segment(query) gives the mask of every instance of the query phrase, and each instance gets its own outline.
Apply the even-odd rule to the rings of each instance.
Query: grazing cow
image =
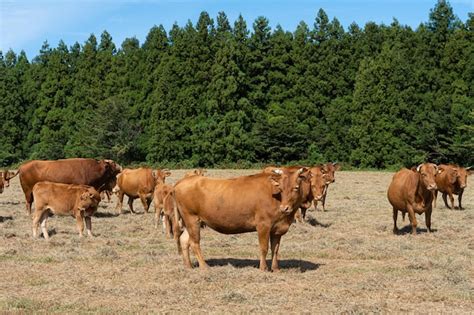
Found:
[[[99,194],[95,188],[91,186],[83,185],[67,184],[48,182],[38,182],[33,188],[33,194],[35,202],[35,209],[33,215],[33,237],[37,238],[37,231],[39,223],[41,223],[41,229],[45,239],[49,239],[46,223],[50,213],[58,215],[73,215],[76,219],[78,232],[81,237],[83,236],[84,222],[85,219],[87,234],[92,237],[91,215],[97,210],[98,205],[101,200]]]
[[[146,213],[147,213],[153,199],[153,195],[156,183],[160,181],[160,177],[164,182],[164,177],[169,176],[169,171],[153,170],[149,168],[139,168],[137,169],[124,169],[121,174],[117,178],[117,185],[119,189],[118,194],[118,200],[116,210],[121,213],[122,211],[123,199],[124,195],[128,195],[128,204],[131,212],[136,213],[133,208],[133,200],[139,197]]]
[[[464,190],[467,185],[467,176],[472,174],[472,170],[469,168],[464,168],[457,165],[452,164],[446,165],[443,164],[438,166],[441,172],[436,178],[437,189],[435,193],[434,202],[434,207],[436,207],[436,203],[438,192],[439,190],[442,194],[442,198],[447,208],[451,209],[455,209],[454,204],[454,199],[453,194],[459,195],[458,196],[459,209],[462,210],[462,197]],[[447,195],[449,195],[451,206],[448,205],[447,200]]]
[[[204,169],[196,169],[192,171],[186,173],[184,177],[197,176],[204,176],[204,175],[207,171]]]
[[[403,169],[397,172],[393,177],[387,193],[388,199],[393,208],[394,233],[399,232],[396,224],[398,211],[402,211],[403,217],[407,211],[412,227],[412,233],[416,234],[417,221],[414,213],[420,214],[425,213],[425,220],[429,232],[431,232],[431,219],[433,195],[437,188],[435,178],[439,171],[437,165],[430,163],[422,163],[415,169]]]
[[[337,163],[327,163],[323,165],[322,166],[321,171],[325,180],[325,187],[324,192],[321,199],[315,201],[314,205],[316,210],[317,206],[317,202],[321,200],[323,211],[326,211],[325,207],[325,203],[327,195],[329,184],[334,183],[335,181],[335,171],[341,170],[340,169],[340,165]]]
[[[272,267],[273,271],[278,271],[278,254],[281,236],[285,234],[294,220],[294,216],[302,201],[301,182],[307,179],[309,173],[307,169],[302,168],[293,172],[277,169],[270,174],[264,173],[230,179],[217,179],[198,176],[193,176],[182,179],[175,185],[174,192],[177,209],[185,227],[179,236],[174,236],[178,241],[178,248],[182,253],[185,265],[191,268],[191,262],[189,254],[189,247],[191,247],[196,256],[201,268],[208,267],[202,255],[200,247],[200,230],[201,222],[220,233],[233,234],[257,231],[260,249],[260,270],[267,270],[266,258],[270,240],[272,255]],[[178,226],[178,216],[176,214],[174,226]]]
[[[112,160],[101,160],[78,158],[68,159],[49,161],[34,160],[22,164],[18,170],[21,186],[25,195],[27,212],[31,215],[31,206],[34,199],[32,192],[34,185],[41,181],[46,181],[69,184],[87,185],[92,186],[100,192],[107,183],[114,180],[117,174],[121,171],[121,167]]]

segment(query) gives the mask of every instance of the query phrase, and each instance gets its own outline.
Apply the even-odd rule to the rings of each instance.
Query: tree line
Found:
[[[389,26],[370,22],[361,27],[354,23],[345,30],[336,18],[330,19],[322,8],[317,12],[313,26],[301,21],[292,33],[277,26],[272,30],[266,17],[258,17],[250,27],[241,15],[232,24],[224,13],[220,12],[214,21],[207,12],[202,12],[196,24],[175,25],[167,32],[162,25],[151,28],[143,45],[135,38],[126,38],[118,48],[106,30],[97,38],[93,34],[82,44],[76,43],[69,47],[62,41],[53,49],[46,41],[37,56],[29,61],[23,51],[0,53],[0,118],[1,122],[0,165],[7,166],[29,159],[54,159],[74,157],[112,158],[124,164],[139,163],[182,167],[235,165],[248,166],[259,163],[315,163],[325,161],[339,161],[355,167],[370,168],[393,168],[425,161],[458,163],[471,166],[474,156],[474,16],[471,12],[465,23],[457,18],[448,2],[439,0],[429,12],[428,22],[420,24],[416,29],[400,24],[395,18]]]

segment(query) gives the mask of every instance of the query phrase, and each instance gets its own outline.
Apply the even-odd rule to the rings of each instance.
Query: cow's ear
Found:
[[[310,177],[310,172],[308,168],[307,167],[303,167],[298,170],[298,177],[303,180],[308,180]]]

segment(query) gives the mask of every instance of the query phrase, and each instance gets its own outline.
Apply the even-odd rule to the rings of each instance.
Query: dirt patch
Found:
[[[470,184],[464,194],[464,212],[445,209],[440,197],[432,218],[434,233],[427,233],[423,215],[418,217],[420,233],[415,237],[407,233],[393,235],[391,208],[386,198],[386,190],[393,174],[381,172],[337,172],[335,183],[329,188],[326,212],[308,211],[308,223],[292,225],[289,232],[282,239],[281,258],[281,273],[262,272],[258,270],[258,243],[256,233],[236,235],[222,235],[207,228],[202,231],[202,247],[204,256],[211,267],[209,271],[185,270],[174,242],[167,239],[161,229],[154,229],[152,212],[145,215],[138,199],[134,206],[141,214],[115,215],[115,196],[112,203],[102,202],[98,215],[91,220],[96,237],[80,239],[75,228],[75,220],[70,217],[50,217],[48,225],[52,240],[31,239],[31,218],[26,215],[24,199],[17,177],[0,197],[0,310],[8,311],[75,313],[80,312],[187,312],[236,313],[249,312],[334,313],[405,312],[470,313],[474,308],[473,262],[474,190]],[[209,170],[208,176],[225,178],[255,173],[251,170]],[[172,171],[169,182],[173,183],[184,175],[185,170]],[[403,223],[400,216],[398,224],[402,231],[408,230],[408,219]]]

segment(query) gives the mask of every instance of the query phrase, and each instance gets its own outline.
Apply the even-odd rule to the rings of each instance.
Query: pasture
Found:
[[[31,218],[26,213],[23,193],[17,176],[0,196],[0,310],[32,312],[78,312],[135,313],[139,312],[282,313],[368,313],[405,312],[428,313],[472,313],[474,309],[473,259],[474,247],[474,179],[470,177],[463,199],[464,211],[446,209],[440,195],[432,219],[433,233],[427,234],[423,216],[418,216],[418,235],[412,237],[408,217],[403,222],[399,213],[400,236],[392,234],[392,210],[385,196],[393,172],[336,172],[336,182],[329,187],[326,211],[308,211],[308,223],[294,223],[281,242],[279,274],[258,271],[258,243],[256,234],[222,235],[207,228],[202,230],[201,244],[204,256],[211,268],[207,271],[185,269],[174,242],[153,226],[153,213],[144,214],[140,201],[135,200],[135,209],[142,214],[131,215],[124,201],[124,215],[115,215],[116,196],[111,204],[103,200],[91,224],[95,238],[79,238],[73,217],[52,217],[47,221],[51,240],[32,239]],[[209,170],[207,176],[230,177],[255,173],[250,170]],[[185,170],[175,170],[166,182],[173,183],[184,175]]]

